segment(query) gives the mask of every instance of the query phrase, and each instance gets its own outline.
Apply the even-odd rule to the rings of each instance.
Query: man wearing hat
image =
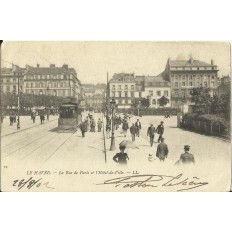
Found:
[[[161,142],[162,136],[164,132],[164,128],[163,123],[165,122],[161,121],[160,126],[159,124],[156,130],[156,131],[159,135],[158,142]]]
[[[138,118],[137,121],[135,124],[135,125],[137,129],[137,135],[139,138],[141,128],[141,124]]]
[[[195,160],[193,155],[190,153],[189,154],[190,147],[189,145],[185,145],[184,148],[185,153],[181,154],[180,158],[177,162],[176,164],[181,164],[179,163],[186,164],[195,164]]]

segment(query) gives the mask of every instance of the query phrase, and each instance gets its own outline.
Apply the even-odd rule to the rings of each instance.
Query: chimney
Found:
[[[67,64],[63,64],[62,68],[68,69],[68,65]]]
[[[55,66],[55,64],[50,64],[50,68],[54,68]]]
[[[191,57],[189,61],[192,66],[193,64],[193,58]]]
[[[211,59],[211,65],[214,65],[214,61],[215,60]]]

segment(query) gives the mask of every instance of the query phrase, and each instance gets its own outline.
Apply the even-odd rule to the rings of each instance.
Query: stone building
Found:
[[[77,100],[81,100],[83,96],[82,95],[81,81],[77,78],[77,74],[74,68],[69,68],[67,64],[65,64],[61,67],[56,67],[55,64],[52,64],[48,67],[40,67],[38,64],[37,67],[33,67],[26,64],[26,70],[24,74],[24,92],[28,94],[43,95],[50,95],[64,97],[73,97],[77,99]]]
[[[91,84],[84,84],[82,85],[85,96],[85,109],[88,110],[94,110],[99,112],[105,109],[106,95],[106,84],[95,84],[97,85]]]
[[[109,89],[110,99],[112,99],[114,98],[117,104],[117,107],[123,109],[131,108],[131,106],[133,103],[135,98],[136,84],[135,77],[134,73],[115,73],[112,78],[109,82]]]
[[[1,92],[6,93],[13,93],[18,94],[18,90],[19,88],[19,93],[23,93],[24,91],[24,77],[25,69],[21,68],[20,67],[16,65],[12,65],[12,67],[10,68],[4,68],[4,66],[1,70]]]
[[[172,106],[177,107],[183,104],[190,104],[191,100],[191,95],[190,93],[193,88],[202,86],[205,87],[211,87],[212,91],[216,92],[218,85],[218,69],[217,65],[215,65],[213,60],[209,63],[208,63],[191,58],[188,60],[172,60],[169,58],[166,65],[164,72],[161,74],[165,80],[170,82],[171,88],[171,92]]]

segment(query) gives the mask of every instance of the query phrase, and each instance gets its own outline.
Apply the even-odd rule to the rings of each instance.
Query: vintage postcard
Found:
[[[231,52],[230,43],[224,42],[12,42],[4,41],[1,45],[1,74],[0,78],[1,96],[1,191],[77,191],[132,192],[141,191],[145,192],[164,191],[180,192],[199,191],[230,191],[231,185]]]

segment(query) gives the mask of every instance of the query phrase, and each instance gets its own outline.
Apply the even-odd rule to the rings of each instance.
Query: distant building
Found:
[[[6,93],[13,93],[18,94],[18,90],[19,88],[19,93],[23,93],[24,91],[24,77],[25,69],[21,68],[20,67],[16,65],[12,65],[12,67],[10,68],[4,68],[4,66],[1,70],[1,92]]]
[[[85,97],[85,109],[87,110],[91,110],[100,111],[105,109],[106,95],[106,84],[95,84],[97,85],[91,84],[84,84],[82,85]]]
[[[202,86],[205,87],[211,87],[212,91],[216,92],[218,85],[218,69],[217,65],[215,65],[213,60],[211,60],[211,63],[208,63],[191,58],[188,60],[174,60],[168,59],[166,66],[165,71],[161,74],[166,81],[170,81],[171,87],[171,92],[172,106],[177,107],[183,104],[189,104],[191,101],[191,95],[190,93],[193,88]]]
[[[170,107],[171,105],[171,95],[170,82],[166,80],[163,79],[162,75],[157,75],[159,76],[146,76],[145,79],[145,86],[144,91],[142,94],[142,96],[146,98],[148,97],[150,101],[150,106],[151,108],[155,108],[160,107],[160,103],[159,102],[160,98],[164,96],[164,97],[168,99],[168,103],[164,106],[166,107]]]
[[[38,64],[37,67],[32,67],[26,64],[26,70],[24,76],[24,92],[29,94],[42,95],[50,95],[64,97],[75,97],[78,101],[82,99],[82,89],[80,80],[77,78],[77,74],[74,68],[69,68],[67,64],[65,64],[61,67],[56,67],[55,64],[52,64],[48,67],[40,67]]]
[[[131,108],[135,98],[136,84],[134,73],[115,73],[112,78],[109,82],[109,85],[110,99],[115,99],[116,102],[119,109],[122,108],[124,109]]]

